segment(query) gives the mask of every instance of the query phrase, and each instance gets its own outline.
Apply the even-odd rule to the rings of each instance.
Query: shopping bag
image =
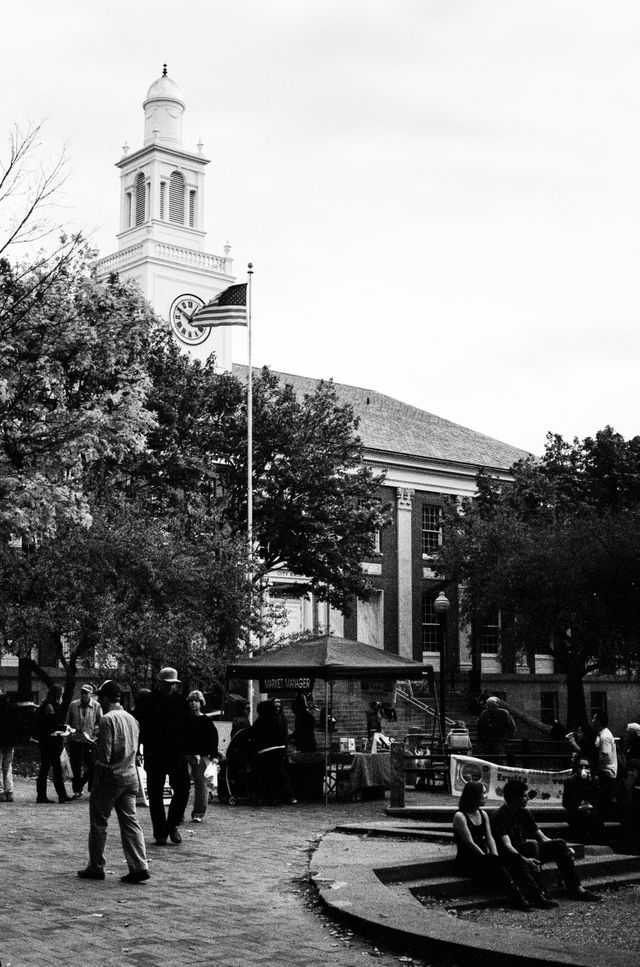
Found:
[[[63,780],[66,781],[72,781],[73,777],[69,756],[66,747],[63,747],[60,757]]]
[[[203,775],[210,793],[214,795],[216,794],[218,783],[218,768],[217,763],[212,760],[207,760],[207,764],[204,771]]]
[[[147,780],[146,773],[142,765],[136,765],[136,769],[138,781],[138,789],[136,797],[136,804],[142,806],[148,807],[147,784]]]

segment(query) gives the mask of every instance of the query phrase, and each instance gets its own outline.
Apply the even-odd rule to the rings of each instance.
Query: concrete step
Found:
[[[385,882],[402,882],[404,888],[416,896],[438,899],[464,899],[472,905],[477,897],[477,884],[472,880],[458,876],[451,872],[453,862],[439,860],[432,863],[405,867],[402,874],[390,881],[385,877]],[[640,859],[636,856],[625,856],[618,854],[601,852],[596,855],[588,855],[576,859],[576,864],[582,883],[586,886],[611,885],[632,882],[640,882]],[[558,889],[558,872],[554,865],[546,865],[542,872],[545,883],[551,893]],[[495,903],[497,895],[489,900]],[[607,850],[606,846],[598,849]]]

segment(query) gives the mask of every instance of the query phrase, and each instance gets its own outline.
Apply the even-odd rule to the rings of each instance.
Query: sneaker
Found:
[[[36,799],[36,803],[42,804],[44,803],[48,804],[52,804],[54,801],[48,798],[44,797],[39,797]]]
[[[182,843],[182,838],[180,833],[177,827],[173,827],[169,833],[169,837],[172,843],[177,844],[175,845]]]
[[[87,868],[77,871],[77,876],[82,879],[93,880],[105,880],[105,874],[103,870],[95,869],[88,867]]]
[[[13,793],[7,792],[5,795],[5,799],[7,803],[10,803],[14,801],[14,798]]]
[[[192,822],[197,823],[202,823],[203,818],[202,815],[194,815],[192,818]]]
[[[77,792],[79,793],[74,793],[71,797],[72,800],[79,800],[83,798],[83,793],[81,792]]]
[[[147,870],[137,871],[138,872],[130,871],[128,874],[121,877],[121,882],[131,884],[138,884],[150,879],[150,875]]]
[[[155,844],[159,846],[163,846],[167,845],[167,838],[160,838],[156,837],[155,840]]]
[[[579,901],[594,902],[602,902],[602,897],[598,894],[586,889],[582,886],[577,889],[567,893],[568,898]]]

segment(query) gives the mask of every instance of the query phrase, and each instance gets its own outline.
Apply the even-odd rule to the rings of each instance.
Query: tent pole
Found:
[[[325,806],[328,806],[328,783],[329,777],[328,773],[329,767],[328,744],[329,728],[329,684],[327,679],[325,679],[325,779],[324,783],[325,799]]]

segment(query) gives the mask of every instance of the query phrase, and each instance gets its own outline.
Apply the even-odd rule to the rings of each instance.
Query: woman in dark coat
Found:
[[[258,800],[270,805],[280,802],[295,804],[286,770],[287,730],[281,723],[274,702],[264,701],[258,704],[257,717],[250,729],[251,769],[254,782],[254,790]]]
[[[303,692],[299,692],[292,704],[292,710],[294,714],[294,732],[292,736],[292,740],[298,752],[316,752],[315,727],[315,719],[307,704],[307,699]]]

